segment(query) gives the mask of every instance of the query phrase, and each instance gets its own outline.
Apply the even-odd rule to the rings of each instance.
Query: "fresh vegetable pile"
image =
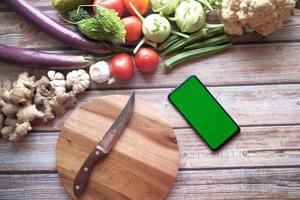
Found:
[[[292,15],[294,7],[299,8],[300,0],[93,0],[52,0],[52,4],[64,21],[75,26],[75,30],[47,16],[24,0],[2,0],[2,2],[13,9],[42,30],[57,39],[73,48],[85,51],[94,55],[66,55],[56,54],[5,46],[0,44],[0,60],[17,63],[26,67],[42,68],[60,70],[74,70],[67,74],[66,78],[61,72],[49,71],[47,76],[37,79],[25,72],[19,75],[18,80],[13,83],[7,81],[0,88],[0,130],[2,138],[12,141],[20,141],[31,129],[31,122],[37,119],[41,119],[45,122],[51,120],[58,114],[62,114],[76,103],[76,95],[88,89],[92,81],[99,83],[111,84],[117,81],[127,80],[133,77],[136,70],[142,73],[153,73],[160,65],[166,70],[170,70],[186,61],[222,52],[231,46],[230,35],[241,35],[248,32],[255,32],[266,37],[277,29]],[[220,19],[221,24],[208,24],[208,15],[215,11]],[[89,73],[82,68],[90,67]]]
[[[135,0],[95,0],[93,4],[81,5],[76,4],[76,10],[72,5],[67,12],[67,17],[66,21],[76,26],[81,33],[89,39],[101,42],[111,42],[116,46],[123,46],[132,49],[133,57],[125,52],[118,55],[113,58],[110,63],[110,71],[112,78],[107,81],[112,84],[115,80],[126,80],[131,78],[134,73],[134,66],[142,73],[150,73],[156,70],[161,61],[162,66],[168,71],[183,62],[192,59],[220,52],[231,46],[230,40],[224,31],[223,24],[211,24],[207,23],[207,15],[214,10],[213,8],[218,3],[205,0],[187,0],[183,1],[177,0]],[[149,46],[139,50],[144,45]],[[159,54],[165,57],[161,60]]]

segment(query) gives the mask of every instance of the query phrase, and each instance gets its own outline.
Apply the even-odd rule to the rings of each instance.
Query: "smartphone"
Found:
[[[190,76],[186,81],[168,95],[169,100],[180,113],[193,128],[201,137],[212,150],[216,151],[226,143],[237,134],[241,131],[238,125],[212,95],[196,76]]]

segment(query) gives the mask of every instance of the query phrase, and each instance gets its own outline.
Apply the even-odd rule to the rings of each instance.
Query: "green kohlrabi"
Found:
[[[169,21],[164,17],[158,14],[151,14],[144,19],[143,26],[142,30],[143,30],[144,35],[148,40],[159,43],[163,42],[170,34],[171,32],[171,25]]]
[[[170,15],[174,13],[180,2],[180,0],[150,0],[151,2],[152,8],[154,12],[159,12],[163,14],[164,15]]]
[[[202,5],[198,2],[194,0],[188,0],[181,2],[179,6],[177,8],[175,14],[175,20],[177,25],[180,29],[183,32],[188,33],[192,33],[197,31],[204,27],[206,23],[206,13]]]
[[[171,24],[168,19],[160,14],[151,14],[144,18],[133,5],[130,1],[130,6],[134,11],[137,16],[143,21],[142,32],[143,30],[144,37],[135,48],[134,53],[136,53],[138,49],[142,46],[144,42],[146,42],[150,45],[157,47],[157,43],[161,43],[165,41],[170,35],[171,33],[174,34],[178,35],[182,37],[189,38],[189,36],[182,33],[180,33],[174,30],[172,30]]]

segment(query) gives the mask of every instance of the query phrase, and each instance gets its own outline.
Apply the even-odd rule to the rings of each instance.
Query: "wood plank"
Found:
[[[55,150],[58,137],[58,134],[49,133],[45,133],[39,134],[33,133],[22,142],[18,143],[10,143],[0,140],[0,148],[1,156],[0,158],[1,162],[0,166],[0,171],[26,171],[30,170],[45,171],[56,171],[55,156]]]
[[[282,125],[295,124],[300,124],[300,84],[295,84],[293,85],[274,85],[231,87],[210,87],[208,88],[220,103],[237,122],[240,126],[259,125],[274,125],[278,124]],[[136,91],[138,97],[147,102],[162,112],[163,115],[168,119],[171,126],[176,128],[189,127],[185,121],[168,101],[167,97],[171,90],[172,89],[142,89]],[[122,94],[130,95],[131,91],[125,90],[105,90],[103,91],[90,91],[82,94],[79,101],[78,106],[97,97],[105,95],[117,94],[124,95]],[[35,127],[35,130],[44,131],[53,131],[58,130],[61,125],[68,117],[71,111],[55,121],[45,125],[40,125]]]
[[[180,151],[180,168],[185,169],[198,169],[221,168],[246,167],[266,167],[279,166],[283,167],[288,166],[300,166],[300,126],[275,126],[273,127],[242,127],[241,133],[228,144],[218,152],[215,153],[210,150],[193,130],[189,129],[175,129]],[[55,160],[55,148],[58,137],[58,133],[31,133],[22,143],[12,144],[4,141],[0,141],[0,172],[26,171],[55,171],[56,167]]]
[[[213,152],[206,146],[198,135],[192,129],[177,130],[176,133],[179,145],[181,162],[180,168],[209,168],[252,167],[293,166],[300,166],[300,126],[277,126],[273,127],[241,127],[241,133],[226,145],[219,152]]]
[[[67,47],[67,46],[42,31],[27,21],[15,12],[0,12],[0,18],[5,20],[0,20],[0,43],[7,45],[28,48],[58,48]],[[53,11],[45,11],[46,14],[58,20],[57,12],[52,10]]]
[[[35,73],[33,69],[25,69],[21,67],[11,66],[10,64],[2,63],[1,67],[0,68],[0,83],[1,83],[6,80],[12,80],[12,81],[16,80],[19,74],[25,71],[27,71],[31,74],[33,74]]]
[[[192,62],[185,63],[169,73],[167,73],[160,67],[154,74],[146,75],[142,75],[137,72],[131,80],[123,82],[118,82],[115,84],[108,86],[101,84],[101,85],[93,83],[90,88],[97,89],[122,88],[135,88],[168,87],[174,87],[179,84],[191,75],[197,75],[204,84],[211,86],[240,85],[286,83],[300,83],[300,55],[300,46],[296,43],[290,43],[292,44],[253,45],[239,46],[235,46],[221,54],[201,59],[197,59]],[[12,69],[16,75],[16,73],[26,70],[25,68],[16,68],[15,65],[0,62],[1,78],[11,77]],[[45,75],[47,71],[39,70],[36,73],[40,75]],[[58,53],[63,53],[65,52],[58,51]],[[76,51],[72,53],[80,53]],[[65,53],[71,53],[70,51]]]
[[[180,200],[185,199],[190,200],[211,199],[215,200],[220,199],[300,199],[300,168],[283,168],[281,169],[246,169],[224,170],[194,171],[183,171],[178,174],[177,181],[167,199],[170,200]],[[22,175],[0,175],[0,200],[25,200],[56,199],[65,200],[69,199],[61,185],[57,174],[38,174],[34,175],[28,174]]]
[[[34,6],[39,7],[52,7],[52,5],[51,0],[27,0],[28,2],[29,3]],[[1,6],[0,7],[5,8],[7,8],[5,5],[1,4],[0,4]]]
[[[14,12],[0,12],[0,18],[5,20],[1,20],[0,23],[1,30],[0,31],[0,43],[9,45],[26,47],[29,48],[36,48],[63,47],[67,46],[58,42],[54,39],[40,31],[39,29],[33,26],[28,22]],[[262,37],[256,34],[247,34],[241,37],[234,37],[233,41],[237,43],[249,43],[255,42],[264,43],[284,41],[286,42],[291,41],[295,41],[300,39],[299,33],[300,25],[300,11],[296,10],[294,15],[289,20],[284,23],[283,27],[271,35],[267,37]],[[43,8],[43,10],[47,15],[52,17],[64,23],[57,14],[57,13],[53,8],[49,7],[50,8]],[[51,6],[50,0],[46,2],[42,1],[32,4],[38,6]],[[211,21],[216,21],[216,17],[212,17]]]
[[[211,199],[215,200],[220,199],[300,199],[300,192],[299,188],[300,184],[300,177],[299,168],[294,169],[248,169],[226,170],[199,171],[185,172],[181,172],[178,176],[177,180],[169,196],[169,199],[174,200],[179,200],[186,199],[190,200]]]

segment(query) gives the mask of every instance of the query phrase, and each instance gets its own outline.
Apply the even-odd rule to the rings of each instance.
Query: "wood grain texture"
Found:
[[[133,114],[125,129],[112,150],[105,159],[99,161],[93,170],[86,189],[80,199],[86,200],[133,199],[155,200],[164,199],[175,181],[179,165],[179,153],[175,134],[172,129],[160,114],[160,111],[154,109],[143,101],[136,99]],[[73,199],[76,199],[73,192],[73,183],[77,173],[90,154],[121,112],[125,106],[129,96],[113,95],[95,99],[83,105],[73,113],[63,126],[57,145],[56,157],[57,169],[64,186]]]
[[[211,152],[195,132],[191,129],[176,129],[175,131],[180,151],[180,169],[186,169],[234,168],[237,167],[270,167],[274,166],[283,167],[287,166],[291,167],[296,166],[300,166],[300,126],[275,126],[273,127],[241,127],[241,133],[220,151],[216,153]],[[53,172],[56,170],[55,161],[55,147],[58,137],[58,133],[32,133],[26,138],[24,142],[17,144],[12,144],[2,141],[0,143],[0,173],[5,171],[10,172],[18,171],[22,172],[35,171],[49,171]]]
[[[274,85],[252,86],[217,87],[207,87],[221,104],[237,122],[240,126],[267,125],[278,125],[300,124],[300,84],[294,84],[290,85]],[[172,127],[179,128],[189,127],[185,121],[169,102],[167,97],[171,90],[171,89],[148,89],[136,90],[136,95],[162,112],[162,113],[169,121]],[[82,94],[78,107],[83,103],[100,96],[116,94],[125,95],[130,95],[131,91],[127,90],[107,90],[103,91],[92,91]],[[59,130],[60,126],[68,117],[71,112],[65,114],[62,118],[59,118],[55,121],[48,124],[36,124],[35,130],[40,131],[52,131]]]
[[[243,199],[300,199],[300,168],[282,168],[280,169],[245,169],[223,170],[186,171],[183,171],[178,174],[177,181],[174,186],[166,200],[223,200],[228,199],[232,200]],[[37,174],[35,175],[25,174],[23,175],[0,175],[0,200],[39,200],[43,199],[52,200],[56,199],[63,200],[70,200],[64,191],[57,174]]]
[[[51,0],[27,0],[28,2],[29,3],[34,6],[39,7],[52,7]],[[6,8],[6,7],[5,5],[1,3],[0,5],[4,8]]]

